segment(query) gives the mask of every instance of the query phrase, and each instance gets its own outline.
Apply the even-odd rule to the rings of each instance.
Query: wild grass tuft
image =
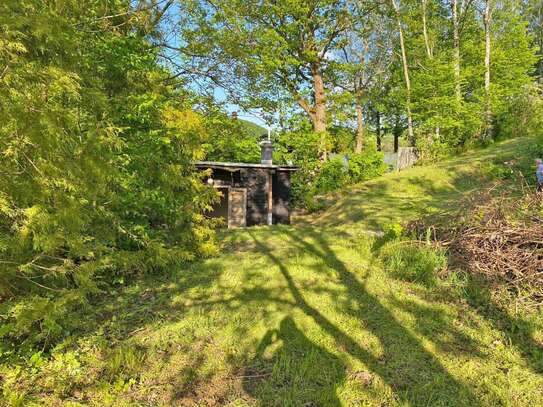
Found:
[[[127,376],[127,377],[137,372],[144,363],[145,355],[142,351],[134,347],[126,346],[126,345],[118,348],[114,348],[107,359],[105,369],[107,377],[111,380],[121,377]]]
[[[385,244],[380,250],[379,257],[385,269],[392,277],[410,282],[420,283],[427,286],[432,286],[436,285],[438,273],[447,266],[447,257],[443,251],[426,244],[422,244],[416,241],[404,240],[394,240]]]

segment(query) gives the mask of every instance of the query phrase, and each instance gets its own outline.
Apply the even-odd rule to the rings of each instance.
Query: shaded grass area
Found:
[[[402,273],[386,273],[377,255],[382,243],[364,230],[377,230],[385,224],[456,208],[466,192],[476,190],[490,179],[492,168],[485,165],[519,155],[530,147],[530,140],[517,140],[434,167],[420,167],[364,184],[337,202],[328,212],[306,219],[313,225],[279,226],[225,232],[220,257],[203,260],[167,275],[150,277],[126,285],[95,299],[95,306],[72,316],[87,322],[79,332],[66,333],[66,340],[48,354],[38,352],[20,361],[3,364],[0,370],[5,405],[185,406],[543,406],[543,317],[540,313],[526,314],[495,302],[481,282],[454,274],[431,285],[401,280]]]
[[[191,269],[174,271],[171,276],[139,282],[103,299],[88,320],[88,330],[75,334],[54,352],[52,359],[28,361],[29,368],[18,373],[3,371],[4,387],[24,396],[25,403],[80,405],[128,405],[333,406],[348,405],[451,406],[542,405],[543,389],[540,319],[526,321],[492,304],[479,288],[463,287],[470,295],[455,295],[456,287],[446,280],[433,289],[391,278],[374,261],[371,239],[335,229],[278,227],[234,232],[226,237],[224,256],[193,265]]]
[[[453,159],[446,160],[436,164],[419,166],[400,172],[392,172],[378,178],[350,188],[326,199],[326,211],[306,216],[298,217],[297,222],[322,226],[339,226],[343,225],[369,230],[380,230],[387,224],[399,223],[438,213],[452,213],[457,211],[465,198],[483,188],[491,187],[496,178],[517,177],[519,170],[529,170],[533,165],[533,159],[541,154],[533,138],[519,138],[495,144],[487,148],[470,152]],[[512,187],[521,189],[522,185],[518,183]],[[535,181],[529,178],[529,182]]]

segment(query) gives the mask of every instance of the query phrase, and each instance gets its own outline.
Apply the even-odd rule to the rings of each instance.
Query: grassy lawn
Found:
[[[21,368],[2,367],[5,400],[15,405],[183,406],[543,406],[543,317],[539,314],[522,314],[493,301],[483,289],[452,276],[431,287],[394,279],[383,270],[376,256],[376,238],[366,230],[377,230],[384,225],[456,208],[464,195],[481,187],[488,162],[503,160],[528,148],[531,140],[516,140],[430,167],[421,167],[388,175],[352,189],[325,212],[302,219],[298,226],[247,229],[224,233],[221,255],[159,277],[150,277],[103,295],[96,308],[80,311],[84,325],[53,352],[53,357],[36,356]]]

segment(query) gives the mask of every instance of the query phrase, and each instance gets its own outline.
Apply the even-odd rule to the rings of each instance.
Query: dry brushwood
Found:
[[[519,292],[524,288],[529,288],[533,299],[543,300],[543,219],[537,215],[543,199],[540,195],[528,194],[521,199],[515,198],[482,199],[479,204],[472,206],[453,222],[448,221],[448,226],[433,226],[429,229],[438,244],[447,248],[452,260],[466,270],[483,276],[489,281],[501,284],[505,284]],[[422,233],[422,224],[415,224],[410,227],[415,232]],[[451,228],[451,224],[457,225]]]

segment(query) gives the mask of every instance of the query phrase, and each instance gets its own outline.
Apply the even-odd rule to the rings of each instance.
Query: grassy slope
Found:
[[[349,192],[325,213],[305,219],[306,226],[256,228],[225,233],[222,255],[160,278],[153,278],[130,285],[104,299],[96,313],[88,318],[88,326],[56,352],[56,358],[21,376],[4,373],[5,386],[11,386],[11,395],[29,393],[25,400],[52,404],[56,402],[107,405],[352,406],[543,406],[543,335],[537,318],[514,316],[471,289],[448,279],[434,289],[389,278],[374,258],[375,239],[363,231],[386,224],[452,208],[466,192],[477,188],[482,179],[478,170],[481,162],[515,153],[529,141],[516,141],[481,151],[435,167],[420,167],[372,181]]]
[[[516,165],[532,165],[532,158],[529,154],[534,142],[531,138],[509,140],[492,146],[486,149],[471,152],[454,159],[444,161],[436,165],[414,167],[406,171],[390,173],[343,192],[335,199],[330,197],[328,204],[332,206],[324,212],[299,219],[314,225],[329,226],[348,225],[352,227],[360,227],[372,230],[378,229],[387,224],[412,220],[424,216],[456,210],[460,202],[472,192],[491,186],[492,182],[485,176],[494,165],[514,161]]]

